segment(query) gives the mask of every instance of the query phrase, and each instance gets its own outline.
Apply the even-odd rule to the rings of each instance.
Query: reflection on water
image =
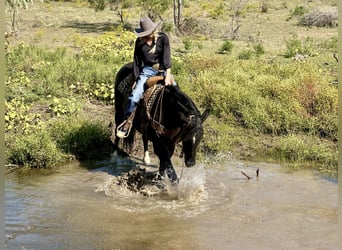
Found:
[[[308,172],[291,174],[285,173],[279,166],[259,163],[245,163],[228,161],[212,164],[204,164],[191,168],[175,168],[182,178],[177,189],[170,189],[168,193],[149,197],[132,193],[113,184],[116,176],[133,168],[134,161],[126,158],[114,158],[109,160],[93,162],[81,165],[77,163],[63,167],[55,173],[49,174],[41,170],[37,170],[22,174],[12,173],[6,177],[6,215],[5,228],[7,236],[6,249],[184,249],[333,249],[337,249],[337,184],[323,179]],[[151,166],[148,170],[156,172],[157,167]],[[258,167],[260,171],[259,178],[255,178]],[[248,180],[241,171],[252,177]]]

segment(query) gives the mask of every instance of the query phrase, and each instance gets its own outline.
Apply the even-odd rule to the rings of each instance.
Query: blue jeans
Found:
[[[144,93],[146,87],[145,82],[146,84],[147,79],[158,74],[158,71],[149,66],[145,66],[140,74],[135,86],[135,87],[132,91],[132,92],[128,98],[129,99],[128,106],[126,110],[125,117],[126,119],[134,110],[135,112],[136,107],[138,104]],[[176,82],[173,82],[173,85],[176,85]]]

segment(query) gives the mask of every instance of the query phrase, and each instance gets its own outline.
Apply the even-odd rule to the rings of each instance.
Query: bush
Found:
[[[254,45],[254,48],[253,46],[256,56],[259,57],[264,54],[265,54],[265,50],[262,44],[258,43],[259,44]]]
[[[229,40],[228,40],[224,41],[224,42],[218,52],[218,53],[222,54],[226,54],[231,52],[233,48],[233,43]]]
[[[132,48],[134,44],[136,37],[133,32],[122,31],[120,32],[111,32],[107,33],[96,39],[88,40],[88,44],[83,48],[83,52],[79,56],[85,59],[89,59],[90,58],[98,60],[104,62],[114,61],[120,63],[131,61],[133,57],[133,52]]]
[[[6,134],[6,162],[8,163],[15,164],[21,166],[26,166],[38,168],[51,168],[63,162],[70,158],[67,155],[57,148],[55,143],[50,136],[48,132],[43,130],[39,130],[27,135],[19,134],[12,135]]]
[[[262,63],[257,59],[235,61],[230,58],[220,64],[216,63],[212,66],[206,64],[215,58],[205,59],[199,56],[191,61],[194,72],[200,65],[201,69],[197,71],[195,82],[190,83],[189,91],[199,93],[193,96],[202,107],[211,109],[212,114],[223,121],[230,122],[236,122],[245,128],[257,130],[262,133],[276,135],[285,135],[290,133],[303,132],[335,140],[337,133],[337,88],[330,84],[331,77],[324,75],[319,65],[307,63],[298,67],[295,62],[291,64],[275,63]],[[218,66],[225,65],[225,67]]]
[[[286,47],[287,49],[284,56],[287,58],[295,57],[296,55],[315,56],[318,54],[316,47],[313,42],[313,39],[311,38],[306,38],[304,42],[304,43],[295,36],[293,36],[290,40],[286,41]]]
[[[186,50],[190,50],[192,47],[192,42],[190,38],[191,37],[185,37],[182,42],[183,42],[184,48]]]
[[[337,150],[336,146],[332,146],[326,142],[324,142],[316,138],[311,136],[307,136],[297,135],[292,134],[284,137],[281,137],[276,146],[273,150],[275,155],[278,159],[282,161],[293,162],[299,162],[304,164],[308,162],[314,162],[328,168],[333,174],[337,174]]]
[[[107,155],[111,153],[112,147],[112,143],[110,140],[110,135],[111,131],[106,127],[101,122],[87,121],[80,119],[71,118],[67,119],[68,120],[59,121],[53,124],[50,131],[52,136],[56,142],[57,146],[61,149],[66,153],[74,155],[76,158],[81,160],[94,158],[94,157],[98,158]]]
[[[323,27],[337,27],[338,18],[338,14],[337,11],[322,11],[316,10],[312,12],[305,15],[300,19],[299,23],[300,24],[298,25],[312,27],[310,26]]]
[[[306,10],[306,8],[304,6],[300,5],[301,6],[296,6],[292,12],[291,15],[291,17],[296,16],[301,16],[305,14]]]
[[[238,59],[244,60],[248,60],[252,58],[253,52],[250,50],[246,49],[246,50],[241,51],[238,56]]]

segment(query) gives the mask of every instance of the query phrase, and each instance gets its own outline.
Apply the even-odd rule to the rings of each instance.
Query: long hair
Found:
[[[154,42],[153,40],[154,45],[150,51],[147,53],[151,54],[155,53],[156,49],[157,42],[159,35],[158,36],[158,31],[156,30],[154,30],[152,34],[154,37]]]

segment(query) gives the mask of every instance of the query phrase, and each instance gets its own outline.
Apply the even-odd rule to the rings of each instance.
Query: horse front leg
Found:
[[[175,170],[171,162],[172,161],[167,161],[163,162],[161,161],[160,163],[159,172],[161,176],[165,176],[166,175],[172,183],[178,183],[179,180]]]
[[[175,144],[169,141],[163,139],[155,133],[152,133],[151,139],[153,144],[154,152],[158,157],[160,162],[159,169],[159,174],[163,177],[167,176],[173,184],[174,183],[178,183],[178,177],[174,168],[171,161],[171,158],[173,154],[175,148]]]

